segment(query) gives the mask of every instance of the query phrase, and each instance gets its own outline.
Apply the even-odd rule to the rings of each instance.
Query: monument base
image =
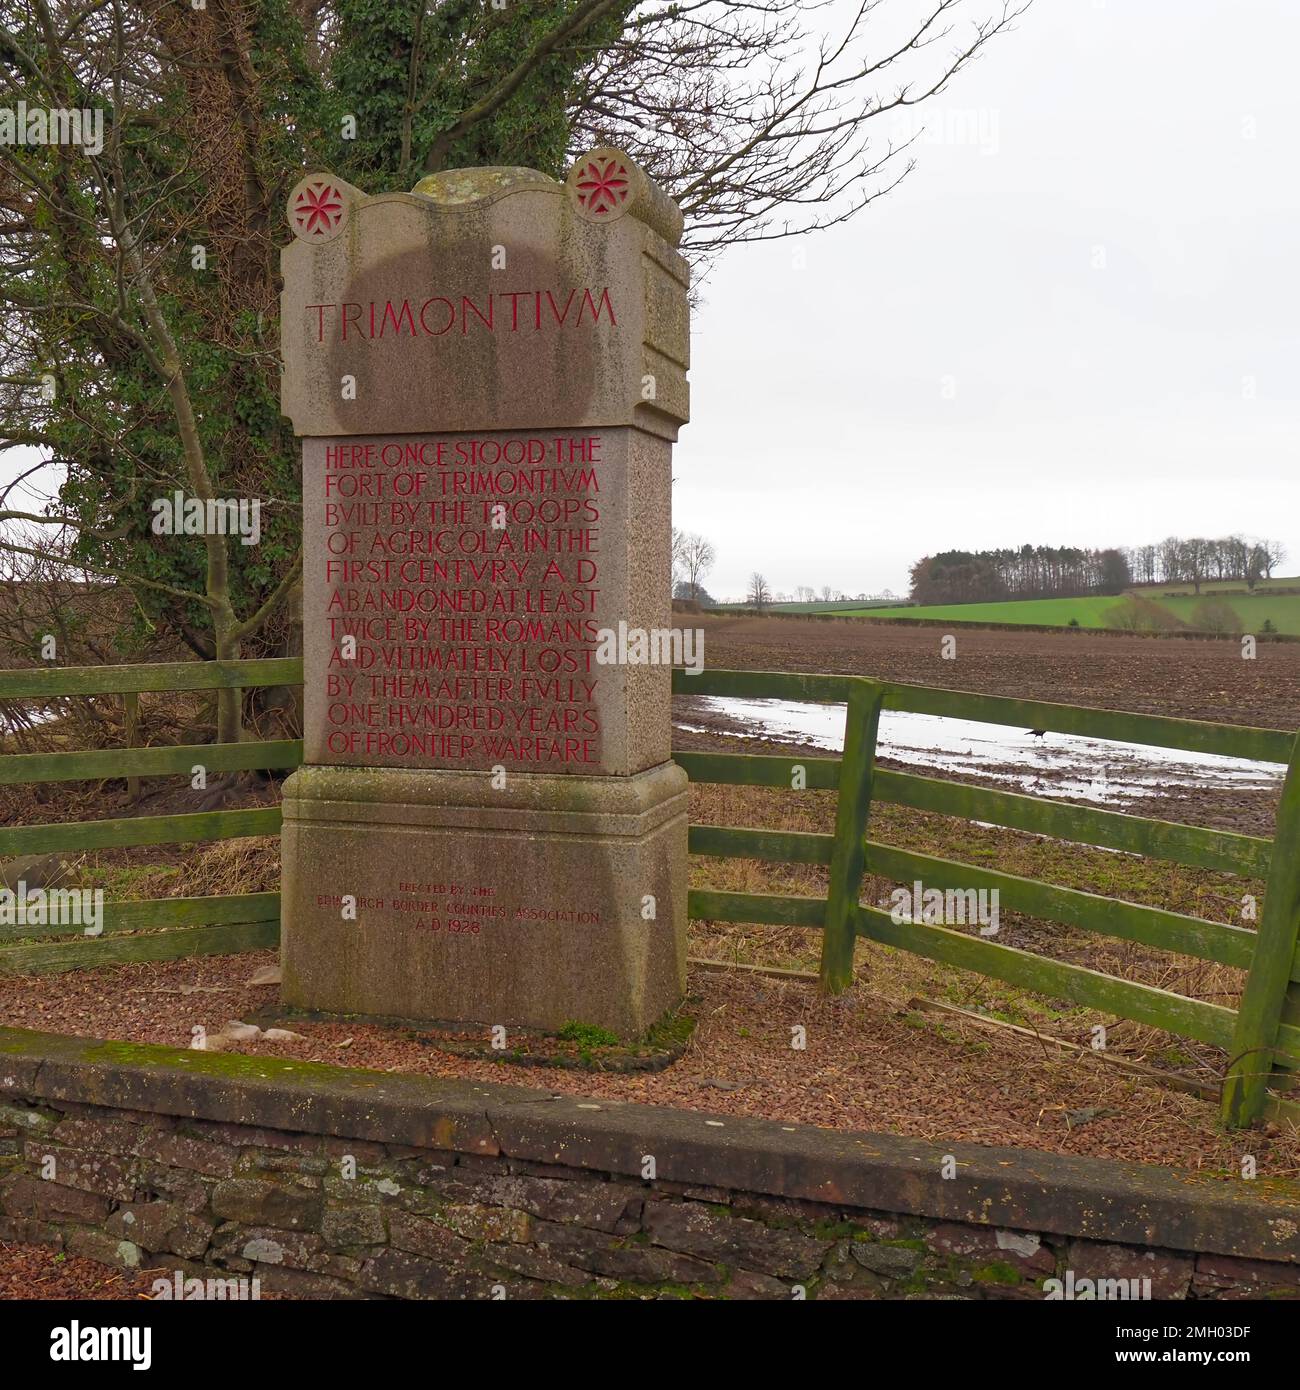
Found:
[[[294,773],[283,785],[282,1000],[289,1007],[334,1013],[557,1030],[569,1021],[604,1027],[624,1039],[639,1036],[681,1001],[685,986],[687,778],[671,761],[631,777],[590,777],[511,773],[496,787],[491,772],[307,766]]]

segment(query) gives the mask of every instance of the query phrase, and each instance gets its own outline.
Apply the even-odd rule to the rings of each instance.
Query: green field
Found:
[[[1069,626],[1073,618],[1077,627],[1095,629],[1109,626],[1105,615],[1122,601],[1112,596],[891,608],[860,607],[839,612],[838,616],[860,616],[914,619],[950,623],[1021,624]],[[1222,598],[1239,617],[1238,631],[1258,633],[1269,620],[1280,634],[1300,635],[1300,591],[1275,595],[1256,595],[1243,590]],[[1200,599],[1190,594],[1164,595],[1154,590],[1143,590],[1142,594],[1153,598],[1188,626],[1193,626],[1193,613]]]
[[[1183,582],[1143,586],[1137,591],[1156,598],[1167,596],[1195,596],[1192,584]],[[1245,580],[1203,580],[1202,591],[1246,593],[1248,587]],[[1300,589],[1300,576],[1259,579],[1257,587],[1263,589],[1288,588]]]
[[[1225,596],[1225,600],[1242,620],[1241,632],[1258,632],[1266,620],[1271,621],[1278,632],[1295,635],[1300,633],[1300,592],[1282,595],[1252,595],[1244,591],[1239,595]],[[1186,623],[1192,626],[1192,614],[1199,600],[1190,596],[1161,597],[1158,602],[1171,610]]]
[[[1076,618],[1079,626],[1093,628],[1105,626],[1102,615],[1119,601],[1115,597],[1027,600],[992,603],[955,604],[898,608],[856,608],[840,616],[888,617],[954,622],[1032,624],[1068,626],[1071,618]]]
[[[858,616],[868,608],[861,600],[842,599],[825,601],[787,601],[773,602],[767,605],[765,611],[773,613],[830,614],[837,616]],[[744,603],[721,603],[712,606],[710,611],[725,612],[752,612],[752,605]],[[879,608],[889,608],[906,606],[907,601],[901,599],[888,604],[872,606],[870,611],[875,612]]]

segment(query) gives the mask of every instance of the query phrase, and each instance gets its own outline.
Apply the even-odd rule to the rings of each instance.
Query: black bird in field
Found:
[[[1046,730],[1038,729],[1033,729],[1026,731],[1027,734],[1035,737],[1041,738],[1045,736]]]

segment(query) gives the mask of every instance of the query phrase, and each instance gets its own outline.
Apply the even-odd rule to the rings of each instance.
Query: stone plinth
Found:
[[[329,175],[309,175],[289,196],[293,241],[282,254],[283,409],[303,438],[305,766],[285,784],[283,932],[285,1003],[326,1013],[552,1028],[577,1020],[633,1036],[674,1005],[683,992],[686,849],[685,777],[670,761],[670,667],[663,661],[610,660],[611,637],[670,630],[671,445],[686,414],[689,323],[679,210],[621,150],[597,150],[577,161],[565,185],[525,169],[460,170],[423,180],[414,192],[368,196]]]
[[[632,777],[570,778],[535,776],[510,778],[499,792],[484,775],[469,772],[302,768],[286,783],[284,798],[284,890],[300,909],[283,924],[284,1001],[291,1006],[393,1018],[488,1022],[553,1030],[578,1019],[629,1037],[642,1033],[679,1001],[686,981],[683,937],[643,917],[645,895],[653,895],[661,923],[684,922],[686,905],[686,776],[671,762]],[[361,904],[357,922],[345,921],[319,885],[347,883]]]

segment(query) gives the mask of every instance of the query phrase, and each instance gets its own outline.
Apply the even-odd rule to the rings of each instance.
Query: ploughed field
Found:
[[[1001,695],[1284,729],[1300,729],[1300,643],[1259,641],[1256,660],[1243,660],[1239,641],[1092,633],[1074,630],[1048,633],[959,628],[955,660],[940,657],[941,631],[928,627],[863,622],[844,617],[750,617],[704,614],[676,616],[678,624],[698,627],[704,634],[704,659],[707,668],[827,672],[859,675]]]
[[[1123,615],[1131,604],[1127,596],[1090,595],[1064,598],[1012,599],[982,602],[910,605],[842,602],[813,607],[788,604],[773,605],[773,612],[819,612],[894,621],[903,620],[965,624],[998,624],[1117,629],[1127,627]],[[1143,587],[1127,591],[1146,603],[1156,603],[1170,621],[1167,626],[1241,633],[1273,632],[1300,636],[1300,590],[1293,579],[1264,582],[1257,591],[1249,591],[1242,581],[1207,581],[1199,595],[1189,586]],[[1202,606],[1208,600],[1216,613],[1211,619]]]
[[[703,633],[706,668],[833,672],[1021,698],[1290,730],[1300,729],[1300,644],[1259,642],[1255,659],[1244,660],[1237,640],[957,629],[955,659],[941,657],[942,630],[927,627],[877,624],[839,618],[747,618],[708,614],[676,621],[698,623]],[[920,763],[881,755],[882,766],[1125,811],[1137,815],[1259,835],[1271,835],[1282,771],[1237,763],[1205,769],[1184,766],[1181,754],[1153,751],[1132,770],[1098,743],[1072,754],[1081,742],[1050,734],[1040,741],[1024,729],[1007,728],[997,747],[978,758],[965,757],[959,721],[931,721],[952,730],[945,746],[963,750],[949,759],[933,753]],[[734,703],[686,697],[677,700],[677,747],[764,753],[800,748],[810,755],[834,756],[837,749],[802,738],[760,737],[761,710],[750,708],[747,722],[736,718]],[[776,712],[768,721],[772,730],[793,723]],[[840,728],[842,717],[828,712],[822,719]]]
[[[455,1054],[438,1033],[396,1033],[362,1025],[294,1023],[301,1041],[233,1044],[231,1050],[529,1085],[569,1093],[951,1140],[1011,1144],[1239,1174],[1241,1142],[1218,1131],[1215,1093],[1225,1058],[1216,1049],[867,942],[859,943],[856,987],[837,1001],[823,998],[815,984],[820,934],[815,931],[695,921],[690,926],[689,1012],[696,1026],[685,1055],[662,1071],[630,1073],[596,1070],[542,1068]],[[1231,642],[987,631],[958,633],[957,660],[942,660],[936,631],[846,621],[705,615],[700,622],[708,667],[855,673],[991,693],[1285,728],[1300,727],[1300,644],[1262,644],[1253,663]],[[210,1032],[273,1004],[276,989],[249,981],[275,954],[263,952],[34,977],[0,977],[0,1021],[16,1026],[185,1046],[197,1025]],[[872,837],[903,847],[1217,920],[1237,922],[1242,895],[1262,893],[1259,883],[882,804],[872,814]],[[167,847],[86,857],[77,879],[122,898],[253,891],[278,882],[277,841],[257,839],[183,851]],[[998,941],[1233,1007],[1243,982],[1239,971],[1003,911]],[[830,831],[834,794],[695,785],[691,789],[694,822]],[[1277,789],[1213,783],[1125,801],[1122,810],[1269,835]],[[687,695],[674,701],[678,746],[752,752],[827,750],[741,720]],[[739,891],[824,895],[825,871],[820,867],[699,858],[691,864],[691,885]],[[1300,1136],[1284,1126],[1250,1138],[1261,1177],[1300,1177]],[[1041,757],[1042,741],[1025,737],[1024,758],[1009,744],[1006,769],[992,764],[960,774],[992,783]],[[1049,770],[1035,764],[1040,793],[1096,802],[1089,789],[1064,781],[1054,794]],[[109,790],[77,807],[80,816],[122,814]],[[23,808],[28,819],[49,819],[71,789],[46,789],[44,808]],[[888,907],[894,884],[875,877],[864,886],[864,900]],[[1104,1054],[1090,1047],[1097,1024],[1107,1029]],[[806,1048],[791,1047],[796,1027],[806,1030]]]

